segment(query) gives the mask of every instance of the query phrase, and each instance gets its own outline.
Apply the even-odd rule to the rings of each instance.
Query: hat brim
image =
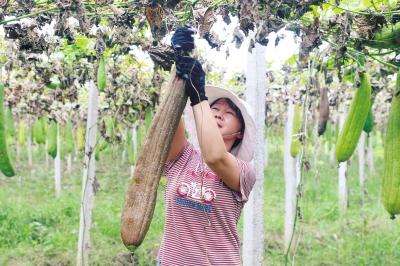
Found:
[[[245,125],[245,131],[243,135],[242,141],[235,147],[230,152],[238,158],[245,161],[250,161],[253,159],[255,144],[255,125],[253,117],[252,110],[248,104],[231,91],[216,86],[206,85],[205,89],[209,104],[211,104],[218,99],[223,98],[227,98],[231,100],[240,110],[242,114]]]

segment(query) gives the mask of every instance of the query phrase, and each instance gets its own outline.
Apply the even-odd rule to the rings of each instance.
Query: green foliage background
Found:
[[[349,169],[349,210],[342,218],[338,214],[337,164],[329,161],[329,156],[323,153],[304,177],[304,196],[301,200],[301,206],[304,219],[298,223],[297,234],[301,239],[296,252],[295,265],[397,265],[400,260],[400,233],[399,220],[390,220],[380,201],[380,191],[383,153],[381,141],[378,137],[374,137],[376,174],[368,177],[366,185],[367,191],[363,208],[361,204],[362,195],[358,182],[358,165],[356,155],[352,158]],[[52,167],[45,164],[43,150],[35,149],[34,169],[27,169],[24,156],[17,166],[21,171],[21,176],[11,179],[0,178],[0,265],[75,265],[77,239],[79,224],[79,211],[81,191],[81,162],[75,162],[72,174],[63,171],[63,190],[60,198],[55,198]],[[101,187],[96,196],[91,237],[93,246],[90,257],[90,265],[122,265],[121,258],[128,252],[120,241],[120,215],[129,178],[130,168],[127,160],[121,160],[122,147],[114,146],[104,151],[98,164],[97,177]],[[265,205],[263,210],[265,219],[265,265],[284,265],[283,240],[284,196],[283,161],[281,140],[275,137],[270,139],[270,161],[265,170]],[[144,242],[135,254],[137,265],[154,265],[163,231],[163,196],[164,188],[162,182],[159,187],[157,205],[152,223]]]

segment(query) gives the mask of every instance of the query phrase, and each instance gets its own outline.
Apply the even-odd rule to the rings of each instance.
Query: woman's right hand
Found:
[[[174,49],[178,52],[176,55],[176,74],[181,78],[186,80],[185,90],[191,102],[192,106],[197,104],[202,101],[207,100],[205,93],[205,73],[200,62],[193,58],[188,56],[184,56],[180,51],[191,51],[194,47],[194,40],[193,36],[194,32],[191,28],[187,27],[179,27],[175,32],[171,39],[171,43]]]
[[[205,73],[200,62],[192,57],[184,56],[178,56],[176,63],[176,72],[179,77],[186,80],[185,90],[191,102],[192,107],[200,102],[208,99],[205,93]]]

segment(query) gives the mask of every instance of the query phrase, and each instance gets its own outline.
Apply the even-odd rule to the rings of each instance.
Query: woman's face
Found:
[[[242,135],[240,131],[241,127],[240,121],[235,112],[229,105],[226,99],[222,98],[214,103],[211,108],[212,113],[216,120],[219,129],[223,137],[230,137],[233,139],[242,138]]]

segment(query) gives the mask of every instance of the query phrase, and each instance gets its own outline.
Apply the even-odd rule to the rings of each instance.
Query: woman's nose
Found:
[[[214,117],[219,119],[222,120],[223,120],[223,116],[219,113],[217,114],[215,114]]]

